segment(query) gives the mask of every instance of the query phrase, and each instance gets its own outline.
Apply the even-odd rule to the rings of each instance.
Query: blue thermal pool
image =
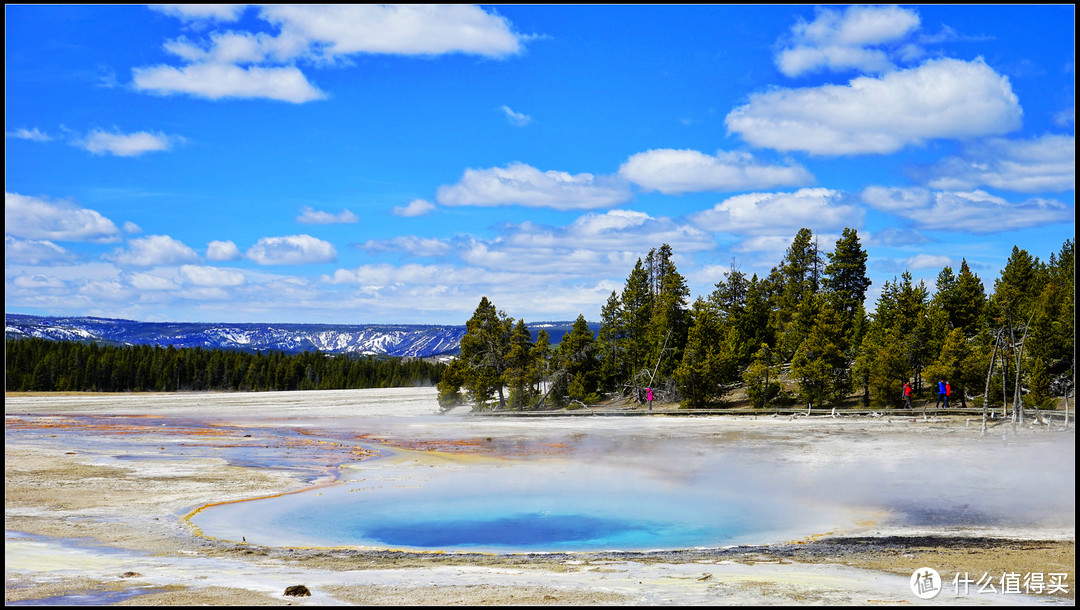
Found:
[[[836,512],[805,506],[796,507],[737,477],[720,480],[624,464],[548,459],[533,461],[470,459],[394,459],[365,461],[345,467],[337,485],[294,494],[206,507],[189,519],[206,536],[268,546],[383,548],[395,549],[498,552],[559,552],[621,550],[681,549],[768,541],[796,535],[809,535],[829,526],[837,517]]]

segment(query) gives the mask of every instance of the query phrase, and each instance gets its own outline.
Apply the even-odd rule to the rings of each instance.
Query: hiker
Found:
[[[949,408],[949,398],[951,395],[951,387],[950,383],[946,379],[945,384],[945,408]]]
[[[646,398],[648,405],[649,410],[653,409],[652,408],[651,404],[653,399],[653,393],[651,387],[650,388],[646,388]]]
[[[944,380],[939,380],[938,385],[938,392],[937,399],[935,403],[935,409],[944,401],[945,407],[948,408],[948,403],[946,383]]]
[[[903,393],[905,401],[905,408],[912,408],[912,404],[910,399],[912,391],[910,384],[907,382],[905,382],[903,388]]]

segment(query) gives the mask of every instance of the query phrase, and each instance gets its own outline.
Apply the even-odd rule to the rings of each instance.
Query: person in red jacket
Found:
[[[945,408],[949,408],[949,397],[951,394],[951,386],[947,380],[945,382]]]
[[[912,404],[910,399],[912,391],[910,384],[906,381],[903,387],[903,393],[905,401],[905,408],[912,408]]]

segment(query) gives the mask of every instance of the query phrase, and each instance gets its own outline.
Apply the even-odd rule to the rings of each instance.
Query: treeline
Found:
[[[957,271],[948,265],[939,272],[934,292],[906,272],[885,284],[871,314],[862,305],[871,282],[866,274],[867,255],[854,229],[845,229],[831,251],[821,252],[810,229],[799,230],[781,262],[764,278],[744,274],[733,265],[711,293],[690,303],[687,283],[674,264],[672,249],[666,244],[638,260],[620,292],[614,290],[601,310],[601,327],[595,338],[580,315],[571,333],[554,349],[543,331],[533,340],[523,321],[515,321],[484,298],[468,323],[460,358],[450,366],[439,385],[439,401],[445,406],[470,401],[481,407],[532,409],[598,401],[605,394],[642,397],[646,387],[659,399],[691,407],[720,406],[732,389],[743,387],[755,407],[780,404],[903,406],[902,385],[910,381],[917,398],[932,397],[938,379],[951,381],[954,404],[1009,405],[1014,409],[1053,406],[1055,397],[1071,392],[1075,377],[1073,339],[1074,297],[1073,240],[1068,240],[1046,263],[1015,247],[990,292],[964,259]],[[777,381],[782,373],[796,384],[788,390]]]
[[[6,391],[255,391],[348,389],[429,386],[439,383],[446,365],[415,359],[385,358],[305,352],[292,354],[276,351],[253,353],[232,350],[149,346],[112,346],[31,338],[7,339],[6,346]]]

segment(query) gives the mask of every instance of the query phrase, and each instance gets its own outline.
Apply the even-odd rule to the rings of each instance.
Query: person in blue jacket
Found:
[[[938,382],[938,392],[937,399],[935,403],[935,409],[944,401],[944,407],[948,409],[948,401],[947,384],[943,379]]]

